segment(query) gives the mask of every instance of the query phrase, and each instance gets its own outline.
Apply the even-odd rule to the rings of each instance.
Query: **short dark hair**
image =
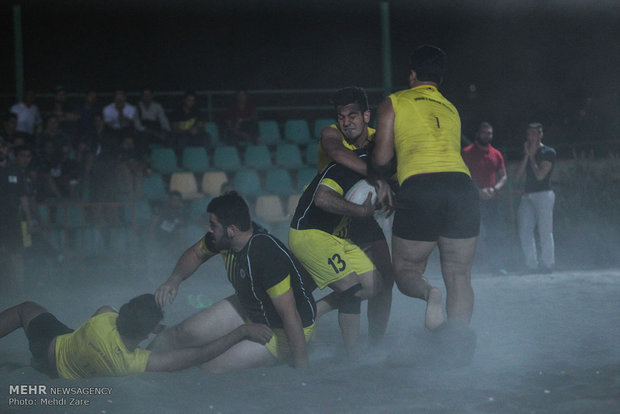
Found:
[[[480,123],[478,129],[479,130],[483,128],[493,128],[493,127],[490,123],[485,121]]]
[[[224,227],[234,225],[242,231],[248,231],[251,227],[251,219],[248,206],[244,199],[235,191],[231,191],[213,199],[207,206],[207,212],[210,213],[215,214]]]
[[[534,129],[541,133],[543,132],[543,126],[541,123],[535,122],[534,123],[530,123],[527,125],[527,129]]]
[[[153,294],[143,294],[132,299],[127,303],[121,306],[116,323],[119,334],[124,337],[130,339],[142,339],[146,338],[163,318],[163,312],[157,303]]]
[[[368,100],[367,95],[364,89],[360,87],[353,86],[349,87],[343,88],[335,92],[332,96],[330,100],[334,107],[343,106],[354,103],[356,103],[359,107],[362,112],[369,110]]]
[[[436,46],[428,45],[423,45],[414,50],[414,52],[410,55],[411,69],[416,72],[417,79],[421,81],[429,81],[439,84],[442,82],[444,73],[447,56],[445,52]]]

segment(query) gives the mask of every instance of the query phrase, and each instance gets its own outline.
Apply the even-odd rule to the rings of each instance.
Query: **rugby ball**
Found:
[[[363,204],[367,197],[370,192],[372,195],[371,201],[374,205],[377,201],[377,195],[375,187],[366,180],[362,179],[352,186],[347,192],[344,197],[346,200],[359,205]],[[378,220],[386,217],[388,213],[387,207],[382,209],[374,211],[374,218]]]

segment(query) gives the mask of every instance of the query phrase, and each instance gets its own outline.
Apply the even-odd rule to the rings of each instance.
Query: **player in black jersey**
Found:
[[[252,222],[247,204],[236,192],[230,192],[212,200],[207,209],[209,216],[209,232],[181,256],[168,280],[158,288],[155,294],[160,306],[173,301],[177,293],[179,284],[193,274],[202,263],[220,253],[224,259],[228,278],[235,290],[235,294],[192,316],[176,326],[165,330],[152,343],[153,350],[173,349],[209,343],[248,321],[265,324],[273,330],[274,336],[265,346],[249,341],[240,342],[219,357],[202,365],[204,369],[213,372],[222,372],[273,364],[278,360],[285,361],[297,368],[305,368],[309,362],[305,346],[312,336],[316,314],[316,306],[311,292],[315,286],[305,269],[280,241]]]

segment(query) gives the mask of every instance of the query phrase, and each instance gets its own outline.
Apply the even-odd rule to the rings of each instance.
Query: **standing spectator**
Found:
[[[22,102],[15,104],[10,108],[10,112],[17,114],[17,124],[16,131],[26,134],[33,138],[42,122],[42,119],[38,107],[34,104],[36,96],[34,91],[30,90],[25,92],[25,94]]]
[[[113,131],[119,131],[126,130],[133,127],[136,108],[127,102],[126,96],[124,90],[117,90],[114,97],[114,101],[103,108],[103,118],[107,127]]]
[[[555,195],[550,185],[550,179],[556,157],[556,150],[542,143],[543,133],[543,126],[539,123],[530,123],[527,127],[524,148],[525,154],[516,171],[516,178],[519,179],[525,172],[525,184],[518,211],[519,234],[528,272],[535,272],[552,273],[555,262],[553,230],[553,210],[555,199]],[[538,259],[534,231],[537,227],[541,251],[540,264]]]
[[[493,126],[487,122],[483,122],[479,126],[475,136],[474,143],[462,149],[462,157],[469,169],[473,180],[477,187],[480,200],[482,244],[481,251],[485,264],[493,268],[501,265],[497,260],[502,256],[499,249],[503,234],[503,226],[500,213],[499,192],[507,182],[505,162],[501,152],[491,145],[493,137]]]
[[[229,144],[236,145],[240,143],[255,144],[258,136],[258,125],[257,120],[258,118],[256,105],[248,99],[248,95],[246,90],[241,89],[236,92],[235,97],[235,102],[228,108],[225,119],[227,131],[227,139]]]
[[[171,115],[172,127],[172,133],[171,146],[174,148],[178,158],[181,159],[183,149],[187,146],[199,146],[208,147],[208,136],[204,131],[204,123],[201,119],[198,109],[196,107],[196,96],[194,92],[190,91],[185,93],[181,107]]]
[[[137,112],[134,121],[135,130],[142,135],[143,139],[139,146],[145,146],[151,143],[165,143],[166,138],[166,134],[170,132],[170,125],[162,105],[153,100],[153,93],[151,89],[147,88],[143,90],[141,99],[137,106]]]
[[[8,143],[0,136],[0,195],[0,241],[0,261],[1,273],[0,283],[4,292],[13,289],[19,290],[22,288],[24,267],[22,232],[19,216],[20,207],[28,224],[32,222],[24,181],[19,167],[8,160]]]

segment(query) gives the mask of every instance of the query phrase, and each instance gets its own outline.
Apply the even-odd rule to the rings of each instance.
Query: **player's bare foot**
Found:
[[[427,302],[426,312],[425,317],[425,328],[431,331],[437,329],[442,326],[445,321],[443,311],[443,304],[442,293],[439,289],[435,287],[431,287],[429,291]]]

